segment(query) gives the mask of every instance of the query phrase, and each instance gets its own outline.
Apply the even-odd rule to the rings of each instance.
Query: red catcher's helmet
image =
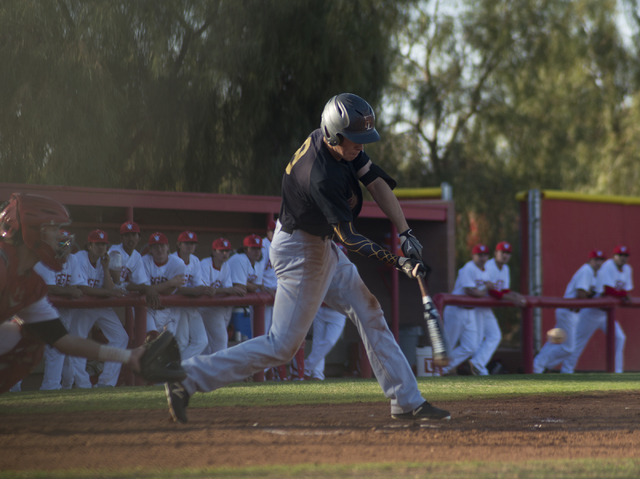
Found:
[[[8,204],[0,214],[0,238],[9,239],[20,233],[22,240],[27,247],[36,253],[43,263],[56,271],[60,271],[70,251],[74,236],[65,236],[60,233],[61,227],[70,224],[71,220],[68,210],[61,204],[49,198],[34,195],[14,193]]]

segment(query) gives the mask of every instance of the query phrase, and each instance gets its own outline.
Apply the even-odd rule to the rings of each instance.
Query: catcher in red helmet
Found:
[[[25,194],[13,194],[9,202],[0,213],[0,393],[4,393],[29,374],[41,360],[45,344],[49,344],[65,354],[103,361],[123,362],[145,377],[149,352],[157,354],[158,345],[152,350],[150,346],[127,350],[108,347],[87,339],[69,335],[56,310],[47,298],[47,287],[42,279],[31,269],[40,261],[55,270],[60,271],[69,254],[74,237],[61,234],[60,229],[71,222],[67,209],[59,203],[48,198]],[[172,371],[168,376],[179,375]]]

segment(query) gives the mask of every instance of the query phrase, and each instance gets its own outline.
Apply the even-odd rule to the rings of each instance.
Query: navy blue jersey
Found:
[[[363,200],[362,193],[356,172],[368,163],[369,158],[363,151],[351,162],[335,159],[324,142],[321,130],[317,128],[307,139],[294,155],[286,169],[282,184],[282,201],[279,219],[283,226],[292,229],[300,229],[308,233],[319,236],[332,235],[334,231],[331,225],[343,222],[352,222],[361,211]]]

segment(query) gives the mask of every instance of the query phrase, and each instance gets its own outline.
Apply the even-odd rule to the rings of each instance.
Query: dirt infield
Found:
[[[508,400],[469,400],[436,404],[452,411],[452,421],[409,424],[391,420],[385,403],[283,407],[225,407],[189,410],[189,425],[177,425],[170,422],[167,411],[109,411],[101,413],[10,415],[0,416],[0,470],[51,470],[73,468],[104,468],[157,467],[170,468],[265,465],[270,464],[395,462],[414,461],[514,461],[548,459],[637,457],[640,443],[640,394],[624,392],[570,396],[550,396],[520,397]]]

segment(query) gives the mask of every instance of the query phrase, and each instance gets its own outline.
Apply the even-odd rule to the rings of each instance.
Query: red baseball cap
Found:
[[[512,248],[511,244],[505,241],[502,241],[496,245],[495,251],[502,251],[510,253],[512,253]]]
[[[98,230],[91,231],[88,236],[88,242],[95,243],[109,243],[107,233],[101,230],[97,229]]]
[[[616,255],[614,254],[630,255],[629,249],[625,246],[621,245],[614,247],[613,254]]]
[[[591,259],[595,259],[597,258],[602,259],[606,259],[606,256],[602,250],[598,250],[597,249],[590,251],[588,258]]]
[[[477,244],[479,245],[474,246],[472,250],[472,254],[488,254],[489,252],[489,250],[486,245],[482,244]]]
[[[275,230],[276,226],[276,222],[272,220],[272,221],[269,222],[267,226],[267,231],[271,231]]]
[[[230,250],[232,249],[231,244],[228,239],[220,238],[213,241],[211,246],[212,250]]]
[[[134,222],[126,222],[121,225],[120,230],[120,234],[133,233],[140,233],[140,229],[138,225]]]
[[[244,238],[243,242],[243,246],[248,247],[262,247],[262,240],[260,236],[254,234]]]
[[[167,237],[162,233],[160,232],[156,232],[152,234],[151,233],[149,240],[149,245],[162,244],[169,244]]]
[[[197,243],[198,241],[196,233],[189,231],[185,231],[180,234],[177,241],[179,242],[188,243]]]

